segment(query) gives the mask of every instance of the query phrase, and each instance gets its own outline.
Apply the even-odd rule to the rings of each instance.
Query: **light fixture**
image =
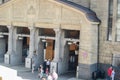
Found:
[[[5,36],[1,34],[0,33],[0,38],[3,38]]]
[[[42,42],[46,42],[46,40],[44,39],[42,39]]]
[[[71,45],[72,43],[73,42],[68,42],[68,45]]]
[[[24,38],[20,36],[19,35],[18,39],[21,40]]]

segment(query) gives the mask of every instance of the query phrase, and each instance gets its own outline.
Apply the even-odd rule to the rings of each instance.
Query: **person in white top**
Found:
[[[113,68],[111,75],[112,80],[114,80],[115,74],[115,70]]]
[[[32,61],[32,73],[34,73],[35,67],[35,63],[36,62]]]
[[[58,75],[55,71],[54,69],[52,74],[53,80],[57,80],[58,79]]]
[[[53,74],[49,73],[47,79],[48,80],[53,80],[52,75]]]
[[[46,67],[48,68],[48,72],[50,72],[50,59],[48,59],[46,63]]]
[[[41,79],[43,76],[43,68],[41,66],[39,70],[38,77]]]

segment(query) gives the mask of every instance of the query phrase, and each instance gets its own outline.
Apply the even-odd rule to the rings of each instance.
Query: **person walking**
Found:
[[[46,64],[47,60],[44,60],[43,65],[43,70],[45,74],[46,71]]]
[[[43,76],[43,70],[42,65],[39,69],[38,77],[41,79]]]
[[[35,67],[35,63],[36,62],[32,61],[32,73],[34,73]]]
[[[115,74],[115,70],[113,68],[111,75],[111,79],[114,80]]]
[[[49,73],[47,79],[48,80],[53,80],[52,75],[53,74]]]
[[[47,66],[49,73],[50,71],[50,59],[48,59],[46,63],[46,68]]]
[[[53,80],[58,80],[58,75],[55,71],[54,69],[52,74]]]
[[[107,80],[111,80],[111,76],[112,70],[112,66],[109,68],[108,68],[107,72],[108,76]]]

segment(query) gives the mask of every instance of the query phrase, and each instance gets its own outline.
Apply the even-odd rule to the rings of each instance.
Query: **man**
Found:
[[[107,72],[108,76],[108,80],[111,80],[111,76],[112,70],[112,66],[109,68],[108,68]]]

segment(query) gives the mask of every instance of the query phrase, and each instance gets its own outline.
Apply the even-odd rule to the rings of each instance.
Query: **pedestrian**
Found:
[[[32,73],[34,73],[35,67],[35,63],[36,62],[32,61]]]
[[[58,79],[58,75],[55,71],[54,69],[52,74],[53,80],[57,80]]]
[[[43,76],[43,68],[41,66],[39,69],[38,78],[40,78],[40,80]]]
[[[47,60],[46,59],[43,63],[43,68],[45,74],[46,71],[46,64]]]
[[[42,77],[41,80],[46,80],[46,78]]]
[[[111,76],[112,70],[112,65],[109,69],[108,67],[107,73],[108,77],[107,80],[111,80]]]
[[[40,72],[40,69],[43,68],[41,64],[38,68],[38,72]]]
[[[49,73],[50,71],[50,59],[48,59],[46,63],[46,65],[48,69]]]
[[[46,68],[46,72],[45,73],[47,77],[49,73],[49,72],[48,68]]]
[[[48,80],[53,80],[52,75],[53,74],[49,73],[47,79]]]
[[[115,74],[115,70],[113,69],[112,68],[111,79],[114,80]]]

